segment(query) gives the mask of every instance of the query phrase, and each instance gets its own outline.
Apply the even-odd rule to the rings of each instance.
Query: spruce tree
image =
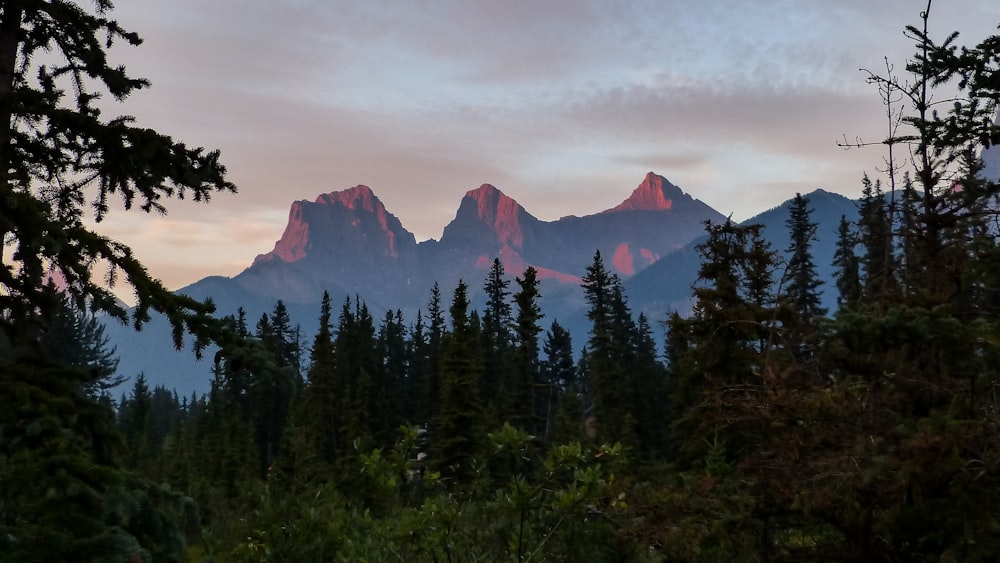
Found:
[[[479,337],[470,318],[467,285],[461,279],[456,286],[450,308],[451,331],[444,340],[440,370],[439,395],[436,415],[431,430],[432,466],[447,477],[461,481],[473,477],[473,460],[481,451],[484,436],[483,421],[483,408],[479,398],[478,391],[483,371],[481,350],[478,345]]]
[[[42,354],[60,363],[90,370],[93,374],[93,381],[88,386],[87,391],[96,398],[100,393],[124,382],[125,377],[117,373],[118,361],[115,348],[111,345],[103,324],[94,313],[78,308],[76,303],[66,295],[56,297],[54,310],[49,313],[49,318],[46,322],[47,327],[36,337]],[[50,291],[55,292],[55,288],[51,286]],[[4,352],[0,348],[0,356]]]
[[[379,366],[373,384],[372,408],[369,414],[372,419],[373,434],[377,444],[387,446],[393,444],[398,437],[399,427],[407,420],[404,408],[405,394],[408,390],[409,370],[406,346],[406,330],[401,310],[387,311],[378,330],[377,343]]]
[[[860,263],[864,273],[863,291],[866,302],[883,306],[896,301],[899,295],[899,288],[897,276],[897,263],[894,246],[892,215],[878,179],[873,184],[866,173],[862,180],[862,197],[859,210],[859,238],[864,250]]]
[[[509,390],[510,395],[514,400],[512,406],[513,419],[511,423],[536,435],[544,431],[544,426],[546,402],[543,398],[539,369],[539,343],[538,336],[542,329],[539,324],[543,316],[538,301],[540,296],[537,272],[534,268],[529,266],[520,277],[514,278],[520,290],[513,296],[517,311],[514,322],[515,348],[513,356],[513,376]]]
[[[481,399],[494,425],[499,426],[505,421],[512,422],[520,416],[515,411],[523,406],[516,402],[520,382],[511,361],[514,349],[513,336],[511,332],[512,316],[509,287],[510,282],[499,259],[494,258],[483,289],[486,296],[486,304],[482,320],[481,336],[485,355],[484,368],[480,389]]]
[[[589,306],[587,315],[591,322],[590,337],[581,362],[589,388],[598,436],[603,441],[614,442],[623,441],[628,448],[636,446],[636,421],[633,402],[635,382],[630,367],[633,339],[635,335],[635,327],[619,278],[607,270],[598,250],[582,281],[585,298]]]
[[[752,448],[758,427],[736,427],[726,423],[728,409],[749,407],[758,399],[750,390],[757,389],[763,376],[771,370],[779,355],[781,341],[775,337],[775,322],[781,319],[769,294],[774,256],[761,237],[761,225],[737,225],[728,220],[722,225],[707,224],[708,239],[697,247],[703,259],[699,272],[699,280],[694,289],[695,303],[692,316],[687,319],[675,315],[670,318],[667,348],[670,373],[670,394],[684,403],[674,405],[674,412],[681,416],[674,421],[671,446],[687,463],[705,454],[705,443],[719,432],[726,434],[722,438],[738,443],[733,447]]]
[[[290,479],[308,482],[316,480],[330,471],[337,459],[338,447],[337,443],[340,413],[337,404],[338,399],[334,373],[335,365],[331,299],[329,293],[324,290],[319,315],[319,328],[314,338],[310,353],[310,365],[307,375],[307,383],[300,399],[292,410],[288,450],[282,462],[283,470]]]
[[[581,396],[582,390],[579,384],[571,334],[554,319],[544,339],[543,350],[545,358],[541,365],[543,385],[542,389],[545,397],[544,419],[546,423],[544,437],[551,442],[560,443],[580,439],[583,434],[583,412]]]
[[[791,303],[797,315],[807,323],[816,317],[824,316],[826,311],[822,306],[818,289],[822,282],[817,273],[811,250],[812,242],[816,240],[816,223],[811,221],[811,212],[808,199],[797,192],[792,203],[786,225],[789,230],[790,243],[786,251],[789,256],[784,277],[788,281],[785,290],[785,296]]]
[[[426,423],[434,419],[437,413],[440,390],[440,378],[441,360],[443,352],[443,340],[447,332],[447,328],[443,310],[439,285],[436,281],[431,290],[427,312],[428,317],[427,334],[427,343],[423,361],[426,371],[423,376],[422,405],[421,420]]]
[[[846,216],[842,216],[838,228],[838,237],[833,264],[835,268],[835,282],[839,293],[838,298],[838,307],[842,309],[855,307],[859,303],[862,293],[862,289],[860,279],[859,260],[855,252],[856,240]]]
[[[108,214],[115,198],[128,210],[137,208],[145,212],[165,213],[164,199],[175,197],[206,201],[217,191],[235,192],[215,151],[193,148],[153,130],[136,125],[131,117],[104,118],[99,100],[106,96],[118,102],[148,86],[148,81],[130,76],[126,69],[110,62],[107,50],[112,44],[139,45],[142,39],[110,17],[112,2],[96,0],[90,9],[72,2],[6,1],[0,19],[0,157],[0,199],[5,202],[0,228],[4,249],[0,278],[0,328],[13,336],[30,325],[36,310],[51,310],[55,305],[41,283],[50,273],[60,278],[77,303],[126,321],[128,313],[110,291],[111,282],[120,280],[135,290],[136,305],[131,318],[139,326],[153,309],[166,315],[174,330],[174,341],[179,345],[184,329],[199,329],[196,347],[205,343],[211,306],[171,292],[145,270],[127,245],[98,234],[87,222],[88,215],[98,222]],[[93,264],[106,264],[107,275],[96,273]]]

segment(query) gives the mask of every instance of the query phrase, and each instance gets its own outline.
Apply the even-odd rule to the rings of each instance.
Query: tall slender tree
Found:
[[[786,251],[789,255],[784,278],[788,281],[784,293],[799,317],[807,322],[811,319],[824,315],[826,311],[822,306],[818,288],[824,283],[817,274],[811,247],[816,238],[817,223],[812,221],[808,198],[797,193],[792,203],[786,225],[789,230],[790,243]]]
[[[839,293],[837,303],[840,308],[851,308],[857,305],[861,299],[862,289],[860,278],[859,261],[855,251],[857,243],[849,222],[845,216],[841,216],[838,228],[838,237],[833,264],[835,268],[835,282]]]
[[[538,301],[540,295],[537,271],[529,265],[521,276],[514,278],[519,288],[513,299],[517,309],[514,321],[514,345],[512,378],[508,393],[513,398],[511,423],[537,434],[544,431],[544,411],[546,404],[542,390],[539,365],[539,334],[543,331],[539,323],[543,316]]]
[[[432,465],[448,477],[461,481],[472,477],[474,469],[472,463],[475,456],[481,452],[483,433],[483,408],[478,395],[479,380],[483,372],[481,351],[478,345],[479,337],[470,318],[468,294],[468,286],[461,279],[456,286],[450,308],[451,331],[445,339],[441,362],[439,394],[437,413],[431,431]]]

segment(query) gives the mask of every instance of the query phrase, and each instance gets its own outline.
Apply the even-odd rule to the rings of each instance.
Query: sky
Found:
[[[914,48],[903,27],[918,22],[926,0],[654,0],[650,1],[510,0],[375,1],[371,0],[121,0],[111,15],[145,40],[139,48],[113,48],[112,59],[153,84],[105,111],[133,115],[139,122],[195,146],[218,149],[239,194],[217,194],[209,205],[174,201],[165,217],[116,212],[98,227],[106,234],[129,244],[153,274],[174,290],[209,275],[236,275],[281,237],[291,202],[365,183],[419,241],[439,237],[467,191],[490,182],[542,220],[595,213],[621,203],[651,170],[735,220],[746,219],[795,195],[820,188],[856,197],[864,172],[877,178],[885,155],[881,147],[844,150],[837,141],[881,141],[887,123],[877,89],[866,82],[863,68],[884,73],[887,59],[901,77]],[[994,0],[939,0],[931,7],[931,34],[939,38],[959,30],[961,43],[972,45],[997,32],[1000,12]]]

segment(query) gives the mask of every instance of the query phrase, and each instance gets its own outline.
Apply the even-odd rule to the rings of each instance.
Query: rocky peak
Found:
[[[665,211],[671,209],[675,198],[683,195],[682,191],[663,177],[650,171],[643,181],[633,192],[630,197],[617,206],[607,211],[613,212],[633,210],[654,211]]]
[[[398,257],[401,244],[408,247],[416,244],[412,234],[404,229],[398,219],[388,211],[368,186],[359,185],[348,189],[322,194],[312,202],[301,200],[292,203],[285,231],[276,243],[272,252],[257,257],[253,263],[268,262],[277,259],[286,262],[295,262],[315,253],[326,254],[334,253],[342,256],[366,253],[391,257]]]
[[[316,198],[315,203],[322,204],[338,205],[348,209],[359,209],[371,212],[374,212],[381,208],[384,212],[384,207],[368,186],[364,185],[359,185],[348,189],[322,194]]]
[[[537,221],[521,205],[492,185],[484,183],[482,186],[465,194],[455,218],[446,228],[442,239],[450,237],[466,238],[473,231],[480,231],[484,225],[493,234],[500,243],[519,249],[523,244],[523,227],[526,221]]]

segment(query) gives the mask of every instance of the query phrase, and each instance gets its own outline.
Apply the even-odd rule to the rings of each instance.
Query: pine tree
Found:
[[[789,231],[790,243],[786,251],[788,258],[783,278],[784,294],[779,297],[780,302],[790,308],[784,336],[786,346],[800,363],[812,362],[815,358],[816,333],[819,319],[826,314],[826,309],[822,307],[819,288],[823,283],[817,273],[811,250],[812,241],[816,240],[815,235],[817,224],[812,222],[808,199],[797,193],[793,201],[786,224]]]
[[[152,396],[144,375],[140,373],[136,378],[130,396],[122,402],[119,418],[128,451],[128,466],[135,468],[141,467],[149,462],[155,455],[155,448],[153,430]]]
[[[373,437],[372,419],[370,415],[374,402],[374,386],[380,364],[376,343],[374,322],[366,304],[355,298],[353,309],[349,297],[343,305],[334,342],[335,374],[335,393],[342,423],[338,427],[339,436],[337,440],[339,446],[338,459],[342,462],[353,459],[356,455],[354,442],[367,445]]]
[[[427,346],[424,356],[424,364],[426,371],[423,376],[424,386],[422,392],[422,406],[421,418],[426,424],[437,416],[438,402],[440,395],[440,373],[443,350],[443,342],[447,329],[443,311],[439,285],[436,281],[432,288],[428,304]]]
[[[377,341],[379,365],[373,385],[373,400],[370,412],[373,428],[373,435],[379,445],[389,446],[397,440],[400,426],[407,421],[404,410],[404,394],[407,390],[409,380],[406,344],[406,330],[401,310],[387,311],[378,330]]]

